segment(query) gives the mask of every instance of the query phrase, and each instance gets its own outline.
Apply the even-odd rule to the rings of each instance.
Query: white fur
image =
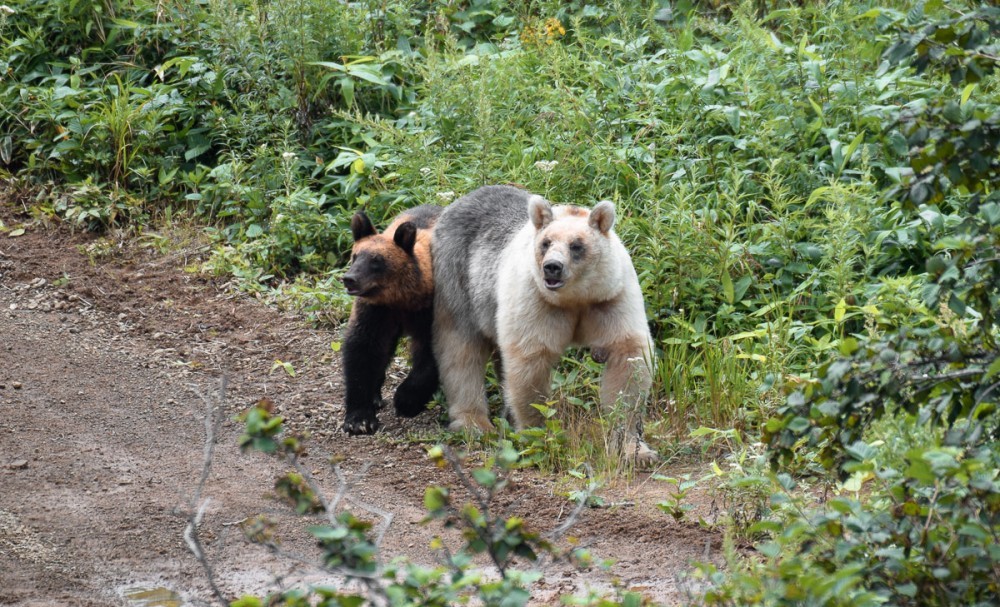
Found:
[[[650,388],[652,372],[652,340],[648,329],[640,285],[628,252],[613,231],[614,207],[608,202],[600,203],[587,217],[571,213],[570,207],[542,205],[533,197],[529,202],[529,221],[513,238],[502,252],[496,288],[498,306],[496,319],[497,341],[503,363],[505,400],[518,428],[541,424],[540,414],[530,405],[548,400],[551,371],[567,347],[578,345],[601,351],[607,358],[601,392],[602,404],[609,408],[620,402],[630,408],[629,443],[635,446],[637,459],[649,462],[656,454],[639,440],[639,410]],[[536,253],[540,230],[547,235],[555,234],[550,253],[545,258],[566,262],[568,275],[565,286],[556,290],[546,289]],[[561,234],[584,235],[589,252],[583,263],[574,265],[562,248],[569,245],[557,237]]]

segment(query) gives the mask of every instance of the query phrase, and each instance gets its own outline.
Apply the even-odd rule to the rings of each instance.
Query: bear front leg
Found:
[[[624,423],[614,425],[620,429],[614,441],[619,444],[623,454],[641,467],[649,466],[659,460],[658,455],[642,439],[642,413],[652,384],[652,371],[647,338],[636,336],[600,349],[601,354],[607,359],[601,389],[601,403],[606,412],[622,416]]]
[[[416,312],[406,331],[411,336],[411,370],[394,395],[394,405],[397,415],[404,417],[415,417],[425,410],[439,384],[439,373],[432,346],[431,326],[433,313],[431,309]]]
[[[346,414],[342,429],[349,434],[372,434],[379,428],[376,412],[381,399],[381,388],[384,382],[386,370],[401,333],[401,328],[391,312],[384,308],[356,302],[343,348],[343,364],[346,393]]]
[[[503,379],[505,402],[514,419],[516,429],[520,431],[528,427],[544,426],[544,416],[532,404],[546,404],[549,398],[552,369],[560,357],[558,353],[539,352],[529,355],[512,348],[502,350],[504,369]]]

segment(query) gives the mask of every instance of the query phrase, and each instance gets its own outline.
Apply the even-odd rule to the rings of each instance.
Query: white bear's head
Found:
[[[601,201],[592,210],[570,205],[552,205],[541,196],[533,195],[528,199],[528,212],[534,231],[535,280],[547,299],[568,302],[576,300],[589,302],[606,300],[620,288],[621,278],[616,248],[621,246],[612,229],[615,221],[615,208],[610,201]]]

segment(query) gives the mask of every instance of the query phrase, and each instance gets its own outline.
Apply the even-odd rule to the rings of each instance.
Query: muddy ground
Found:
[[[122,242],[32,221],[17,205],[0,203],[0,219],[9,230],[0,234],[0,524],[0,605],[69,606],[214,604],[205,570],[183,538],[203,464],[208,403],[217,400],[225,376],[224,413],[201,503],[208,499],[199,533],[217,585],[227,600],[302,582],[339,582],[304,562],[270,554],[242,537],[241,522],[264,513],[276,520],[287,551],[313,559],[316,554],[301,529],[316,520],[299,518],[270,495],[274,479],[288,468],[274,458],[237,449],[241,427],[234,416],[262,398],[271,398],[293,431],[310,433],[308,467],[331,496],[340,486],[327,456],[340,455],[342,472],[352,483],[344,506],[387,529],[380,550],[385,560],[401,555],[430,566],[440,557],[428,546],[436,534],[457,546],[457,538],[436,523],[422,525],[424,488],[431,485],[457,486],[456,476],[426,459],[427,442],[440,434],[443,412],[435,409],[413,420],[397,419],[390,410],[380,414],[384,429],[375,437],[348,437],[337,430],[343,414],[340,359],[330,346],[338,332],[309,327],[301,316],[280,312],[234,290],[223,280],[195,271],[206,247],[183,230],[162,232],[156,248],[148,238]],[[683,602],[693,586],[682,579],[694,560],[719,560],[721,537],[695,521],[713,516],[710,494],[698,490],[686,498],[696,509],[680,523],[654,507],[668,494],[668,486],[642,474],[601,491],[606,507],[585,509],[568,534],[589,546],[595,557],[614,561],[608,571],[549,564],[532,592],[534,604],[557,604],[560,594],[621,587],[670,605]],[[552,530],[574,510],[566,480],[527,471],[516,474],[496,507],[527,518],[538,531]],[[295,377],[273,367],[276,360],[292,363]],[[680,472],[669,462],[657,472],[671,476]]]

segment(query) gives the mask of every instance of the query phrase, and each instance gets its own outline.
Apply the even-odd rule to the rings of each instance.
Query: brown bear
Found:
[[[423,411],[438,387],[438,371],[432,349],[431,332],[433,316],[433,282],[430,249],[431,231],[443,208],[425,204],[403,212],[379,235],[365,212],[358,212],[352,217],[351,226],[354,242],[349,271],[341,278],[347,293],[355,297],[343,347],[343,364],[346,395],[346,412],[343,430],[350,434],[372,434],[380,427],[376,413],[382,402],[381,393],[388,365],[401,337],[406,334],[411,340],[411,371],[395,392],[393,400],[396,413],[404,417],[413,417]]]

